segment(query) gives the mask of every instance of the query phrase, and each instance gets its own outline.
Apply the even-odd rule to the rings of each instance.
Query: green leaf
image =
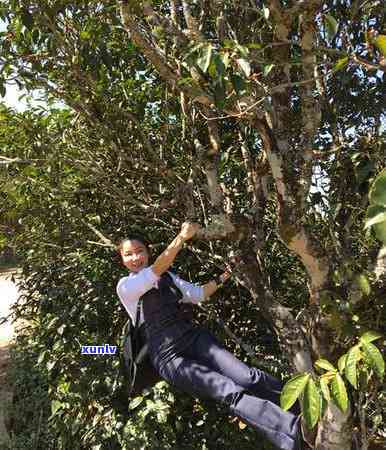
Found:
[[[243,46],[239,44],[236,44],[236,48],[238,49],[240,54],[243,58],[247,58],[249,54],[249,50],[247,46]]]
[[[137,407],[141,404],[144,399],[145,398],[141,396],[137,396],[139,397],[136,397],[132,400],[130,402],[128,406],[128,409],[131,410],[135,409]]]
[[[213,57],[208,70],[209,75],[213,78],[221,77],[224,75],[226,67],[225,66],[222,59],[219,54],[215,54]]]
[[[51,361],[47,362],[46,366],[48,371],[51,371],[55,366],[57,361],[55,360],[53,361]]]
[[[369,332],[364,333],[359,339],[361,343],[369,343],[383,337],[382,335],[376,332],[372,331],[367,331]]]
[[[249,77],[251,73],[251,68],[250,64],[246,59],[242,58],[239,58],[236,60],[239,66],[245,74],[247,78],[248,77]]]
[[[57,400],[53,400],[51,403],[51,412],[53,416],[58,410],[62,408],[63,404],[59,401]]]
[[[383,206],[386,206],[386,169],[385,167],[376,178],[372,185],[369,196],[370,203]]]
[[[89,31],[84,30],[80,32],[80,39],[83,40],[89,40],[91,39],[91,35]]]
[[[370,284],[368,279],[365,274],[360,274],[360,275],[356,277],[356,281],[363,294],[367,296],[370,295],[371,289]]]
[[[320,385],[321,391],[326,401],[330,401],[331,398],[328,383],[329,385],[328,379],[321,377],[320,380]]]
[[[205,73],[206,73],[209,67],[211,61],[212,55],[212,51],[213,49],[212,44],[207,44],[209,45],[206,45],[200,49],[199,56],[196,62],[199,68]]]
[[[226,70],[228,68],[230,61],[230,56],[228,52],[224,52],[219,54],[219,58],[220,58],[222,63]]]
[[[386,222],[382,222],[374,225],[373,228],[377,238],[379,240],[385,245],[386,245]]]
[[[310,377],[307,384],[305,388],[303,400],[303,413],[306,424],[309,429],[313,429],[317,422],[319,418],[321,405],[321,401],[320,394],[313,379]]]
[[[358,385],[357,380],[358,382],[357,371],[357,364],[361,357],[361,353],[358,344],[357,346],[352,347],[347,354],[347,357],[345,367],[345,376],[352,386],[356,389]]]
[[[251,49],[261,49],[263,47],[262,44],[258,43],[251,43],[247,44],[247,47]]]
[[[324,21],[326,32],[327,38],[330,42],[334,38],[338,30],[338,23],[335,18],[331,15],[329,14],[325,14],[324,17]]]
[[[37,364],[41,364],[42,363],[47,352],[47,350],[43,351],[39,356],[37,362]]]
[[[304,390],[307,383],[310,378],[310,374],[298,374],[292,378],[287,382],[283,388],[281,393],[280,402],[282,409],[286,410],[290,409],[295,402]]]
[[[321,368],[324,369],[328,371],[336,371],[336,368],[328,361],[324,359],[320,359],[315,362],[315,367]]]
[[[270,65],[265,65],[263,69],[263,75],[264,77],[268,76],[271,71],[272,70],[274,66],[273,64],[268,64]]]
[[[348,397],[346,387],[344,382],[340,374],[336,373],[332,381],[331,386],[331,391],[332,397],[334,401],[341,411],[343,412],[347,411],[348,405]]]
[[[376,224],[386,221],[386,208],[385,206],[377,205],[372,205],[368,207],[366,216],[367,218],[365,222],[365,229],[369,228]]]
[[[347,358],[347,354],[345,354],[341,356],[338,361],[338,368],[340,373],[343,374],[343,371],[344,373]]]
[[[265,19],[268,20],[270,14],[270,10],[267,7],[263,6],[262,11],[263,9],[263,14]]]
[[[382,34],[378,35],[374,42],[375,46],[377,47],[384,57],[386,57],[386,35],[380,35]]]
[[[236,44],[235,41],[229,39],[225,39],[223,42],[223,47],[226,48],[234,48]]]
[[[333,74],[334,73],[338,71],[344,69],[342,68],[346,67],[349,61],[349,57],[347,55],[346,57],[340,58],[335,64],[332,69]]]
[[[362,342],[362,348],[365,356],[365,360],[367,363],[374,371],[380,380],[382,381],[383,379],[385,368],[385,363],[383,359],[382,355],[378,348],[373,344],[369,342]]]

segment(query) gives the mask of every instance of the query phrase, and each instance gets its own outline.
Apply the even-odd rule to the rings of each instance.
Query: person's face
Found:
[[[130,271],[134,272],[138,272],[144,268],[148,266],[149,258],[149,254],[144,244],[139,241],[135,240],[124,241],[121,251],[121,255],[123,263]]]

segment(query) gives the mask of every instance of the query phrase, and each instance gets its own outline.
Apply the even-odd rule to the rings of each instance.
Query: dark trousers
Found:
[[[282,450],[299,450],[299,416],[291,412],[287,412],[279,408],[282,383],[270,375],[256,368],[248,366],[229,353],[210,332],[204,329],[200,329],[193,343],[180,354],[157,367],[162,378],[177,388],[194,396],[210,398],[218,401],[229,408],[230,412],[237,416],[260,432],[269,440]]]

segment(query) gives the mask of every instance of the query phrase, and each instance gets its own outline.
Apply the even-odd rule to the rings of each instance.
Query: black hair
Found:
[[[142,235],[138,234],[132,234],[128,235],[124,238],[120,240],[117,246],[117,250],[120,252],[125,242],[130,241],[136,240],[137,241],[144,245],[148,252],[150,253],[150,244],[148,240]]]

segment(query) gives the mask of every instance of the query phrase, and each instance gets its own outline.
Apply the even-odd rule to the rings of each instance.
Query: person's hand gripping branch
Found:
[[[156,275],[160,276],[169,269],[177,255],[182,248],[185,242],[191,239],[201,228],[200,224],[196,223],[188,222],[184,222],[179,233],[173,240],[169,245],[158,257],[152,266],[152,270]]]

